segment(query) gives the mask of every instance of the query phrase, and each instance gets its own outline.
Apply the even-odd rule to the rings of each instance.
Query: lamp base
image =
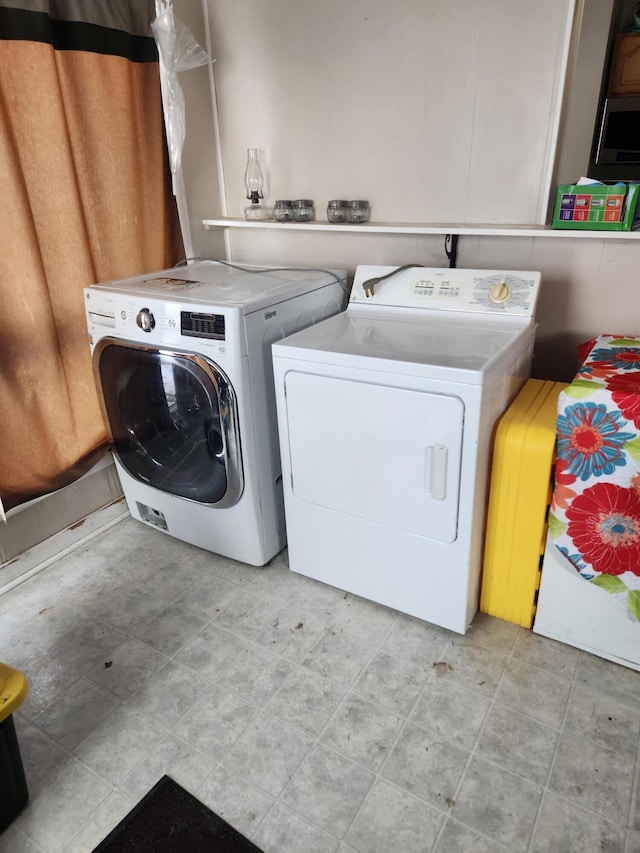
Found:
[[[272,219],[272,209],[260,203],[253,203],[244,208],[244,215],[246,220],[251,221],[263,221]]]

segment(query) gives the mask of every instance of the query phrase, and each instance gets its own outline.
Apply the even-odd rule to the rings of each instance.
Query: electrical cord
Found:
[[[361,284],[367,298],[375,294],[375,286],[385,280],[395,276],[405,270],[418,267],[422,269],[423,265],[419,264],[406,264],[408,265],[401,266],[386,274],[381,276],[368,279]]]
[[[255,269],[232,263],[221,259],[205,257],[190,257],[182,260],[175,264],[174,268],[185,266],[191,261],[206,261],[219,263],[237,270],[249,273],[268,273],[289,271],[300,272],[318,272],[330,275],[341,287],[348,298],[351,293],[344,280],[339,277],[334,271],[322,268],[298,267],[283,267],[263,268]]]

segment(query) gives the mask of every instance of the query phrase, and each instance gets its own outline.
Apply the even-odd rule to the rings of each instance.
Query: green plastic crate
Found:
[[[628,184],[604,185],[599,184],[585,185],[562,185],[558,187],[552,224],[552,228],[567,229],[616,231],[631,231],[637,206],[640,184]]]

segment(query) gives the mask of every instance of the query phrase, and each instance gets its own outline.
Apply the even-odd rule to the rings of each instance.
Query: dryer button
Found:
[[[151,332],[155,325],[155,319],[149,308],[142,308],[138,313],[136,317],[136,324],[145,332]]]

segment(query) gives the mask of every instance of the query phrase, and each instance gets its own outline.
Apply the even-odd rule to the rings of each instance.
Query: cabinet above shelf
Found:
[[[201,222],[206,229],[213,230],[222,228],[251,229],[264,229],[298,231],[344,232],[365,234],[438,235],[512,237],[612,239],[617,240],[640,239],[640,231],[618,232],[590,230],[556,229],[543,225],[506,225],[482,224],[474,225],[455,223],[432,224],[410,223],[372,222],[358,225],[330,223],[326,221],[302,222],[252,221],[227,217],[212,219],[205,219]]]

